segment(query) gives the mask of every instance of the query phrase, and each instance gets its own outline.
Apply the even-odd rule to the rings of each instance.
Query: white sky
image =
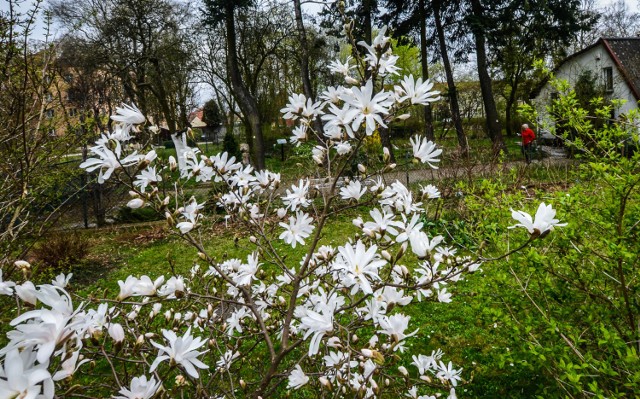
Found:
[[[38,22],[34,31],[31,35],[32,39],[42,41],[45,39],[46,27],[41,14]],[[18,9],[23,13],[27,11],[37,0],[25,0],[18,5]],[[636,12],[640,12],[640,0],[625,0],[630,9]],[[0,0],[0,10],[6,13],[9,9],[9,0]],[[321,7],[317,4],[308,4],[303,6],[308,13]],[[611,4],[614,0],[596,0],[596,3],[601,7]],[[41,10],[47,6],[47,0],[39,1]],[[55,30],[54,32],[53,31],[55,37]]]

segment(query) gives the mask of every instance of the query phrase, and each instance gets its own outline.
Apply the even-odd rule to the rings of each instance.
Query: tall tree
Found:
[[[616,0],[603,8],[600,21],[599,32],[601,36],[612,37],[631,37],[640,35],[640,11],[631,9],[625,0]],[[638,7],[640,8],[640,3]]]
[[[475,42],[476,57],[478,74],[484,105],[488,135],[492,141],[494,150],[497,151],[505,148],[502,133],[502,129],[493,93],[492,80],[488,70],[489,63],[488,61],[485,34],[487,27],[483,24],[486,21],[484,7],[480,0],[471,0],[471,13],[468,20]]]
[[[384,23],[391,24],[394,29],[394,34],[399,37],[406,36],[417,36],[420,44],[420,53],[421,75],[424,82],[430,78],[429,71],[429,64],[427,26],[427,19],[429,15],[428,0],[386,0],[383,7],[388,11],[381,18]],[[425,123],[424,128],[424,133],[429,140],[435,140],[435,136],[433,126],[433,113],[431,105],[427,105],[423,107],[423,115]],[[418,28],[416,32],[416,25]]]
[[[262,127],[262,120],[257,100],[248,88],[242,75],[240,68],[236,30],[236,11],[250,6],[253,2],[249,0],[236,1],[232,0],[205,0],[206,12],[207,12],[206,21],[211,27],[221,23],[224,25],[226,52],[226,70],[233,94],[240,108],[248,126],[249,134],[249,141],[253,144],[252,153],[255,167],[260,170],[265,168],[265,151]]]
[[[440,0],[433,0],[431,1],[441,58],[446,76],[448,89],[446,94],[450,107],[452,120],[455,128],[459,147],[461,152],[465,157],[468,153],[468,145],[466,136],[463,129],[458,100],[458,95],[454,78],[453,71],[449,57],[449,53],[445,31],[443,23],[443,2]]]
[[[52,13],[67,31],[69,36],[93,45],[87,48],[98,52],[94,58],[102,63],[97,66],[103,73],[111,75],[122,88],[124,95],[123,100],[134,102],[146,114],[156,116],[165,123],[170,133],[176,132],[179,126],[186,126],[188,111],[192,106],[194,62],[195,50],[189,36],[190,11],[187,5],[170,0],[114,0],[110,2],[95,0],[56,0],[51,2]]]
[[[533,83],[531,83],[534,60],[546,58],[562,59],[567,47],[595,24],[597,17],[594,13],[584,8],[584,4],[578,0],[569,1],[553,0],[518,0],[506,3],[500,7],[486,7],[483,18],[487,40],[487,47],[492,57],[494,67],[502,77],[503,94],[506,100],[505,115],[507,134],[511,134],[515,127],[512,122],[517,101],[528,99],[528,93]]]

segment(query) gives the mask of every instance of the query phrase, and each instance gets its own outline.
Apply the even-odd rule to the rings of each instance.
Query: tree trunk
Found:
[[[423,81],[429,80],[428,61],[426,39],[426,19],[425,0],[419,0],[420,26],[420,51],[422,75]],[[433,115],[431,105],[427,104],[423,109],[423,113],[425,122],[424,132],[428,140],[435,141],[435,136],[433,126]]]
[[[294,0],[294,5],[296,25],[301,45],[301,54],[300,71],[304,95],[313,101],[315,101],[315,96],[311,82],[309,68],[309,45],[303,20],[301,6],[301,0]],[[313,122],[314,128],[321,136],[323,131],[323,124],[319,117],[316,117]]]
[[[517,88],[518,82],[516,78],[512,84],[510,93],[506,101],[505,121],[506,127],[506,132],[507,136],[513,136],[512,123],[512,115],[513,109],[516,99]]]
[[[495,152],[505,149],[499,117],[493,94],[491,77],[488,72],[488,64],[486,50],[485,37],[482,29],[477,22],[482,20],[482,6],[479,0],[471,0],[473,14],[476,20],[472,25],[472,31],[474,35],[476,50],[477,66],[481,90],[485,111],[488,134],[493,144]]]
[[[450,61],[449,59],[445,36],[440,13],[441,0],[433,0],[433,9],[436,28],[442,59],[447,81],[450,106],[453,123],[456,131],[459,146],[462,156],[468,156],[468,145],[466,136],[463,129],[458,100],[457,91],[453,77],[453,74]]]
[[[225,6],[225,18],[227,53],[226,59],[228,72],[236,100],[249,126],[255,142],[253,147],[255,164],[256,169],[262,170],[265,166],[264,141],[262,131],[261,119],[256,101],[244,84],[239,70],[237,54],[235,28],[234,5],[228,2]]]

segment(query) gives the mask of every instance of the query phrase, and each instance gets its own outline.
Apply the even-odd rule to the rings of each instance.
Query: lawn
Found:
[[[402,357],[410,364],[412,353],[428,353],[438,348],[444,348],[448,359],[464,369],[463,377],[467,382],[459,392],[462,397],[490,398],[494,397],[529,398],[541,393],[541,388],[554,384],[543,371],[530,363],[525,346],[504,305],[506,298],[502,296],[499,285],[504,280],[505,264],[490,263],[483,267],[483,271],[474,274],[449,289],[454,293],[453,302],[448,304],[430,300],[407,307],[406,311],[419,331],[419,337]],[[129,275],[149,275],[152,280],[161,275],[181,274],[189,278],[191,269],[202,262],[193,248],[163,222],[156,222],[130,226],[106,228],[85,233],[91,247],[90,256],[75,270],[74,288],[83,296],[95,294],[113,298],[119,292],[117,281],[125,279]],[[461,197],[455,194],[456,190],[445,188],[446,196],[440,202],[437,219],[425,219],[428,235],[450,234],[463,239],[459,244],[473,250],[478,250],[480,240],[507,234],[506,226],[510,223],[508,211],[490,223],[483,219],[481,224],[489,233],[479,234],[473,230],[479,222],[469,215],[468,200],[477,206],[485,201],[495,207],[494,198],[504,196],[507,203],[516,203],[530,192],[535,196],[566,186],[567,182],[557,180],[564,174],[550,169],[544,170],[531,169],[527,191],[523,191],[520,185],[523,177],[516,170],[491,180],[478,180],[472,186],[450,181],[441,182],[445,186],[463,188],[465,195]],[[211,255],[218,261],[236,257],[243,258],[255,248],[241,228],[221,222],[216,224],[206,224],[196,233]],[[343,237],[352,235],[358,232],[350,220],[358,214],[367,214],[368,208],[352,209],[327,225],[321,244],[338,245]],[[289,259],[300,259],[305,252],[300,246],[294,249],[277,240],[273,245]],[[417,260],[410,257],[405,261],[409,267]],[[265,271],[269,272],[271,265],[265,264]],[[557,185],[550,185],[549,181],[554,179]]]

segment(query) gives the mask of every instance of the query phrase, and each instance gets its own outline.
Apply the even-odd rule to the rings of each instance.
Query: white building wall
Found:
[[[607,99],[615,99],[626,100],[623,105],[614,110],[614,117],[616,117],[638,107],[636,100],[629,87],[620,73],[614,61],[602,44],[601,44],[565,62],[555,73],[557,79],[568,81],[572,88],[583,71],[590,70],[597,78],[596,85],[604,87],[605,82],[604,79],[604,69],[608,67],[612,67],[613,83],[613,91],[605,94]],[[547,82],[533,102],[538,112],[542,123],[549,122],[549,118],[545,107],[551,104],[553,94],[558,92]]]

